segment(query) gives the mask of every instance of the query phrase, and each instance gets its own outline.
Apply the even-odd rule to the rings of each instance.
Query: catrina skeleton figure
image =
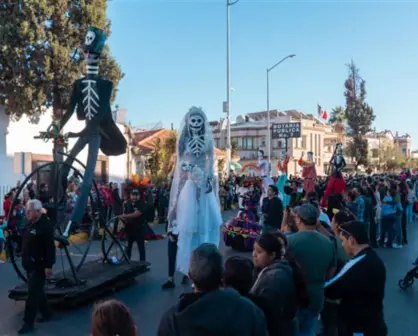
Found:
[[[65,126],[73,114],[74,110],[77,109],[77,119],[84,120],[86,125],[82,132],[79,133],[79,137],[65,162],[64,168],[60,171],[63,187],[66,191],[67,180],[69,169],[77,155],[88,145],[88,155],[82,184],[79,190],[79,196],[63,235],[67,237],[73,224],[80,224],[83,217],[92,185],[99,148],[105,155],[112,156],[116,156],[126,153],[127,143],[125,138],[118,128],[113,120],[111,111],[110,102],[113,86],[111,81],[104,79],[99,76],[99,60],[104,47],[106,37],[104,32],[100,28],[89,27],[87,31],[83,45],[84,56],[86,63],[86,74],[81,78],[74,82],[72,92],[68,109],[60,121],[60,130]]]
[[[279,196],[281,199],[284,207],[288,206],[290,203],[290,195],[285,192],[285,188],[288,184],[287,170],[288,164],[290,160],[290,156],[288,152],[283,152],[278,162],[277,167],[279,172],[279,176],[276,185],[280,193]]]
[[[192,107],[182,121],[177,147],[177,161],[170,193],[170,201],[168,217],[168,233],[178,234],[177,266],[177,270],[186,275],[188,274],[190,255],[193,249],[203,243],[212,243],[218,246],[220,237],[220,227],[222,223],[218,193],[218,185],[216,176],[215,165],[214,143],[211,129],[202,108]]]
[[[337,143],[334,153],[330,161],[330,167],[332,167],[332,174],[329,180],[326,188],[324,194],[321,204],[322,208],[327,206],[327,201],[329,196],[335,194],[342,194],[347,190],[346,185],[344,179],[342,175],[342,170],[346,167],[346,163],[343,154],[343,148],[341,143]]]
[[[303,158],[304,158],[304,152],[302,152],[302,155],[298,162],[299,165],[303,168],[302,172],[302,176],[304,179],[303,189],[307,195],[310,192],[315,192],[315,185],[317,176],[316,171],[316,166],[313,157],[314,153],[310,151],[310,152],[307,153],[307,158],[306,162]]]

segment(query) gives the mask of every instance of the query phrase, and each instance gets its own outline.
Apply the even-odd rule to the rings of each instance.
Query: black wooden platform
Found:
[[[62,286],[63,281],[57,281],[65,277],[70,283],[74,281],[70,271],[66,269],[64,277],[62,271],[58,271],[54,273],[52,280],[48,282],[45,288],[46,294],[49,302],[53,304],[63,304],[67,303],[72,304],[87,301],[104,294],[105,293],[127,285],[134,280],[135,277],[148,271],[150,264],[146,262],[133,261],[129,264],[126,262],[116,265],[105,263],[100,259],[91,261],[85,263],[78,274],[78,278],[82,281],[82,284],[69,286]],[[17,301],[26,300],[27,296],[27,284],[25,283],[17,286],[9,291],[9,298]]]

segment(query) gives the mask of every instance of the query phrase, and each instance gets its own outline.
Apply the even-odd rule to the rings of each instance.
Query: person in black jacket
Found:
[[[235,290],[231,288],[220,288],[224,272],[222,256],[216,246],[212,244],[204,243],[191,252],[189,274],[194,286],[194,293],[185,293],[175,305],[165,312],[160,321],[156,336],[207,336],[211,335],[222,336],[238,335],[243,336],[267,336],[266,321],[263,313],[253,302],[242,296]]]
[[[146,217],[147,205],[140,197],[138,189],[131,190],[130,199],[125,202],[123,206],[124,207],[123,214],[118,217],[123,220],[124,224],[127,241],[126,253],[129,259],[131,259],[132,249],[134,243],[136,242],[138,246],[140,261],[146,261],[145,239]]]
[[[339,234],[344,248],[349,255],[353,257],[334,278],[325,284],[325,297],[332,299],[341,300],[340,309],[340,317],[343,321],[345,325],[346,331],[344,335],[352,335],[356,333],[362,334],[365,336],[387,336],[387,328],[384,320],[383,305],[384,293],[386,278],[386,269],[382,261],[376,253],[369,245],[369,241],[367,232],[363,223],[356,221],[347,223],[343,224],[339,227]]]
[[[263,232],[274,232],[280,229],[282,223],[283,213],[283,204],[281,200],[277,197],[278,193],[278,188],[274,185],[270,185],[268,188],[268,197],[264,198],[262,203],[263,225]]]
[[[27,224],[24,230],[22,246],[22,265],[27,274],[28,295],[25,308],[24,323],[18,334],[27,334],[34,330],[34,324],[38,311],[43,315],[37,322],[46,322],[50,317],[50,313],[48,309],[47,300],[44,289],[45,278],[52,276],[52,267],[55,261],[54,225],[42,212],[42,204],[38,199],[29,200],[26,206],[26,212]]]

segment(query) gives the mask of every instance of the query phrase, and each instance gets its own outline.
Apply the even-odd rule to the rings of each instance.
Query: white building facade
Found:
[[[18,180],[22,180],[36,168],[45,163],[52,161],[52,150],[53,146],[52,141],[48,142],[34,139],[41,131],[46,131],[48,127],[52,122],[51,113],[47,112],[41,116],[39,122],[35,124],[30,123],[25,115],[19,121],[12,121],[4,114],[4,107],[0,105],[0,201],[2,201],[5,192],[15,185]],[[135,169],[135,162],[132,157],[129,145],[126,153],[116,157],[108,157],[99,151],[95,174],[97,182],[110,182],[123,183]],[[69,132],[80,132],[84,127],[84,121],[78,121],[75,113],[64,128],[64,133]],[[87,158],[87,145],[86,148],[76,157],[84,164]],[[129,134],[125,125],[117,124],[122,133],[127,137],[128,144],[130,143]],[[70,139],[68,150],[70,150],[77,139]],[[40,176],[33,176],[32,182],[39,183]],[[74,166],[82,171],[80,165],[75,164]]]

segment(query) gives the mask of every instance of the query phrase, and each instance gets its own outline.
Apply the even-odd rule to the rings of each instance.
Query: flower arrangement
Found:
[[[245,212],[239,216],[235,218],[230,222],[225,224],[222,229],[225,244],[236,250],[241,251],[252,251],[254,243],[257,238],[261,233],[262,226],[257,223],[258,222],[248,220],[247,214]]]

